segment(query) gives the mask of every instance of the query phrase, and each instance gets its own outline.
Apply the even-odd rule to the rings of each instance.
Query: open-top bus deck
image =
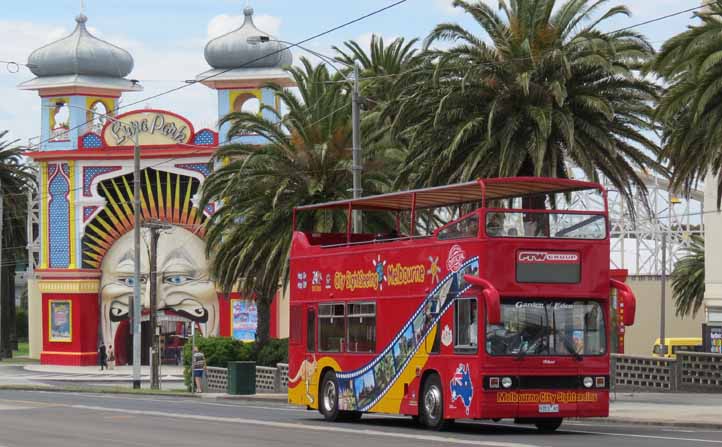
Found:
[[[609,415],[609,375],[610,289],[617,289],[626,325],[634,322],[634,297],[627,286],[610,278],[606,192],[600,184],[548,178],[498,178],[296,208],[293,227],[304,227],[304,213],[328,213],[330,221],[342,214],[346,216],[346,231],[333,233],[294,230],[290,266],[289,402],[320,410],[328,420],[359,418],[364,411],[411,415],[430,428],[442,428],[447,421],[460,418],[508,419],[537,425],[542,430],[555,430],[566,417],[601,417]],[[600,209],[558,211],[555,205],[578,193],[597,193]],[[354,232],[352,222],[361,213],[364,228],[391,221],[394,227],[388,232]],[[373,217],[388,212],[394,218],[373,221]],[[439,220],[449,221],[435,228]]]

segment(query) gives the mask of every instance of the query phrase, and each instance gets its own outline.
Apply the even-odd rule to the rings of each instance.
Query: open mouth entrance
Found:
[[[162,364],[171,365],[182,365],[182,353],[184,345],[190,340],[191,334],[192,321],[171,311],[159,311],[157,319],[160,330],[160,347]],[[131,329],[129,320],[125,320],[120,323],[115,336],[115,361],[118,366],[132,364],[133,354],[133,345]],[[141,327],[141,365],[148,365],[153,332],[147,314],[142,316]]]

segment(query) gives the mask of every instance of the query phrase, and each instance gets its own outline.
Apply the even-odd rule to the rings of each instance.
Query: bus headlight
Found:
[[[584,377],[583,382],[583,386],[586,388],[592,388],[592,387],[594,383],[593,379],[594,378],[586,376],[588,377]]]
[[[501,381],[502,387],[506,389],[510,388],[512,385],[512,379],[509,377],[503,377]]]

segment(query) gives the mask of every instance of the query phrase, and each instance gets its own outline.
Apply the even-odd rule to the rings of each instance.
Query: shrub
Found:
[[[285,339],[270,339],[268,343],[261,348],[257,355],[257,359],[256,360],[258,365],[276,367],[277,363],[288,363],[288,338]]]
[[[242,361],[253,360],[253,354],[254,350],[253,343],[244,343],[228,337],[196,337],[196,345],[205,356],[207,366],[226,368],[229,361]],[[191,373],[192,343],[189,342],[185,344],[183,351],[184,377],[185,384],[190,391],[191,387]]]

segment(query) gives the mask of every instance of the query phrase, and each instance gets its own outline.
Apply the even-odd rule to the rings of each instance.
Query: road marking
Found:
[[[722,444],[722,440],[715,440],[690,438],[650,435],[634,434],[620,433],[604,432],[562,429],[563,432],[587,434],[604,435],[609,436],[638,438],[655,439],[663,440],[680,441],[692,442],[707,443]]]
[[[364,436],[372,436],[433,442],[434,443],[471,445],[493,447],[539,447],[539,445],[504,442],[484,441],[429,435],[421,435],[365,429],[355,429],[325,425],[310,425],[298,423],[269,421],[239,418],[216,417],[178,413],[171,413],[152,411],[119,409],[84,405],[68,405],[72,408],[104,412],[114,412],[127,414],[162,417],[177,419],[187,419],[211,422],[222,422],[290,429],[342,433]]]

